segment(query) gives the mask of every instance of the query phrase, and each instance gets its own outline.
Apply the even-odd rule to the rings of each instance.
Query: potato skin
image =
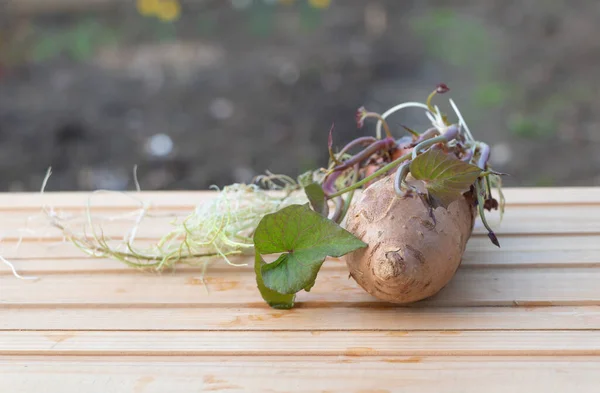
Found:
[[[384,178],[370,185],[351,206],[347,214],[345,227],[369,246],[343,256],[352,276],[360,286],[370,294],[382,300],[393,303],[411,303],[427,298],[437,293],[451,280],[460,264],[468,240],[472,233],[476,212],[471,193],[465,193],[463,197],[451,203],[448,208],[438,207],[434,209],[435,225],[431,217],[429,209],[417,195],[400,197],[395,194],[393,175]]]

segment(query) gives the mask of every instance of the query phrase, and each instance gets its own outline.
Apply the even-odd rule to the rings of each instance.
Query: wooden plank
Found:
[[[45,259],[50,261],[49,263],[54,264],[58,270],[61,263],[68,263],[67,259],[75,259],[83,262],[89,260],[98,262],[104,265],[109,264],[110,261],[97,258],[88,257],[88,255],[68,241],[60,239],[45,241],[24,241],[20,243],[16,242],[0,242],[0,255],[11,260],[17,260],[26,262],[30,260],[41,260]],[[136,240],[135,245],[140,248],[150,247],[154,244],[156,244],[156,240]]]
[[[491,245],[488,237],[473,237],[469,240],[465,254],[463,264],[484,266],[491,265],[514,265],[525,266],[543,264],[559,265],[573,263],[584,263],[595,264],[600,258],[600,246],[597,235],[564,236],[560,235],[540,236],[502,236],[502,247],[498,248]],[[0,242],[0,255],[13,261],[23,269],[42,272],[61,271],[115,270],[122,268],[122,263],[111,260],[87,257],[87,255],[67,241],[56,240],[47,242]],[[138,247],[143,248],[149,247],[155,242],[151,240],[141,240],[134,242]]]
[[[554,393],[563,392],[594,393],[598,392],[598,376],[600,372],[600,358],[583,356],[554,358],[540,357],[418,357],[312,357],[296,358],[271,356],[273,357],[190,357],[128,358],[115,357],[89,358],[53,357],[51,362],[47,358],[31,357],[0,357],[0,390],[10,392],[55,392],[118,393],[155,393],[174,392],[183,393],[216,391],[223,392],[309,393],[388,393],[392,392],[419,393],[459,392],[464,393],[528,393],[535,392]]]
[[[504,219],[497,225],[499,221],[497,212],[488,213],[488,220],[500,238],[501,245],[505,236],[525,235],[529,236],[541,234],[548,235],[566,234],[570,236],[576,236],[584,234],[600,234],[600,206],[563,206],[552,208],[538,206],[534,207],[521,207],[517,206],[506,212]],[[0,223],[0,239],[5,243],[23,241],[40,241],[59,242],[64,234],[56,228],[51,227],[45,218],[32,220],[18,212],[3,214],[3,219]],[[138,227],[136,239],[144,240],[161,238],[175,228],[174,221],[182,222],[186,216],[179,213],[178,217],[173,216],[178,213],[174,211],[161,210],[155,214],[162,216],[154,218],[145,218]],[[99,236],[103,233],[105,237],[121,240],[129,234],[135,225],[136,216],[123,220],[106,220],[112,213],[104,213],[104,217],[94,221],[95,228]],[[84,215],[70,224],[75,233],[83,234],[86,225]],[[483,226],[480,219],[477,219],[473,233],[475,237],[487,237],[487,231]],[[91,238],[92,230],[87,226],[86,232]]]
[[[491,252],[466,250],[461,268],[484,268],[495,267],[512,268],[553,267],[557,268],[566,267],[600,267],[600,250],[583,250],[551,251],[513,251]],[[11,260],[16,269],[23,274],[39,276],[62,273],[80,274],[105,273],[139,274],[139,270],[113,259],[88,257],[84,258],[74,256],[42,259],[29,259],[5,257]],[[345,263],[338,259],[331,258],[324,264],[323,269],[335,269],[342,270],[346,269]],[[202,262],[195,265],[180,265],[175,269],[178,271],[193,272],[200,273],[203,269]],[[222,260],[212,260],[209,266],[210,271],[232,268]],[[232,263],[252,263],[248,258],[231,258]],[[0,267],[0,275],[13,275],[9,269]]]
[[[511,187],[503,190],[507,200],[507,205],[555,205],[592,204],[596,204],[600,203],[600,187]]]
[[[0,210],[13,211],[17,210],[21,211],[40,212],[43,205],[59,210],[70,211],[74,210],[79,211],[89,205],[94,209],[127,210],[139,208],[143,202],[153,207],[164,209],[180,211],[191,211],[199,204],[214,198],[216,192],[210,191],[145,191],[139,192],[131,191],[126,193],[112,191],[91,193],[93,192],[48,192],[41,195],[35,192],[9,193],[0,193]]]
[[[499,212],[495,211],[485,214],[488,221],[498,235],[511,234],[567,234],[590,233],[600,233],[600,207],[571,205],[567,206],[550,207],[537,205],[533,206],[516,206],[506,210],[502,222],[499,221]],[[474,230],[474,234],[487,234],[487,230],[483,226],[482,221],[477,219]]]
[[[199,278],[200,270],[186,268],[162,276],[140,273],[111,260],[87,258],[69,244],[61,244],[59,234],[48,233],[40,242],[31,233],[17,250],[15,228],[38,207],[30,206],[10,214],[10,205],[1,208],[4,221],[0,222],[0,236],[8,233],[8,241],[0,242],[0,255],[14,258],[19,271],[43,277],[37,282],[15,280],[7,269],[0,269],[0,360],[0,391],[47,391],[49,386],[66,391],[197,391],[265,391],[265,381],[282,383],[281,391],[372,391],[403,391],[438,392],[440,384],[454,392],[495,391],[596,391],[600,365],[600,248],[596,241],[600,226],[600,192],[596,189],[533,190],[517,189],[499,233],[502,249],[492,247],[480,226],[469,243],[461,269],[448,287],[432,299],[403,308],[374,300],[347,277],[347,271],[340,261],[328,261],[311,293],[301,293],[298,307],[289,311],[271,310],[258,295],[251,268],[235,268],[220,264],[208,271],[208,294]],[[197,193],[190,205],[178,204],[179,193],[163,193],[160,211],[184,214],[198,202]],[[101,214],[124,213],[135,204],[99,196]],[[168,228],[166,219],[158,219],[158,225],[142,235],[155,239]],[[57,203],[74,212],[83,205],[69,205],[57,195]],[[108,228],[116,234],[125,233],[122,221]],[[90,194],[78,193],[81,202]]]
[[[390,332],[360,331],[325,332],[319,331],[210,331],[192,332],[138,331],[134,332],[118,331],[51,331],[38,332],[34,331],[5,331],[0,334],[0,355],[42,355],[129,356],[133,355],[154,356],[160,355],[225,356],[386,356],[594,356],[600,355],[600,331],[595,330],[579,331],[396,331]]]
[[[274,310],[263,307],[218,307],[201,309],[189,308],[116,308],[61,308],[53,307],[31,308],[10,308],[0,309],[0,330],[137,330],[144,331],[161,330],[192,331],[209,330],[303,330],[316,331],[387,330],[392,331],[419,330],[567,330],[600,329],[600,307],[490,307],[468,308],[372,308],[368,307],[298,308],[291,310]]]
[[[49,218],[41,215],[27,215],[19,211],[2,213],[3,219],[0,223],[0,237],[4,242],[27,241],[44,241],[61,239],[64,235],[62,231],[52,226]],[[99,237],[103,231],[104,236],[118,239],[123,239],[135,225],[140,213],[133,210],[131,212],[115,211],[104,211],[93,217],[93,225]],[[138,238],[145,239],[159,239],[173,229],[177,223],[183,223],[189,212],[179,212],[171,210],[156,210],[149,213],[158,217],[148,216],[142,219],[138,231]],[[86,213],[82,211],[68,216],[62,224],[67,226],[75,233],[83,234],[84,229],[91,238],[93,232],[87,222]]]
[[[141,273],[137,275],[109,274],[98,275],[94,274],[72,276],[68,274],[49,275],[38,281],[22,281],[10,276],[0,276],[0,305],[6,306],[43,305],[79,306],[94,307],[107,305],[171,307],[176,305],[190,307],[204,307],[227,304],[243,306],[264,304],[257,291],[252,267],[211,272],[206,278],[207,288],[198,276],[186,272],[158,275]],[[415,306],[428,305],[465,307],[470,306],[600,305],[600,268],[572,268],[556,269],[548,268],[516,269],[490,268],[486,269],[460,269],[450,283],[438,295]],[[315,286],[310,293],[300,292],[296,300],[311,308],[323,305],[344,304],[351,307],[359,303],[385,304],[370,296],[351,279],[345,271],[323,270],[319,275]]]

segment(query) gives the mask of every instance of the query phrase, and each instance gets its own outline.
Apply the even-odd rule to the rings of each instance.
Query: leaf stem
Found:
[[[341,221],[341,215],[344,207],[343,204],[343,200],[340,195],[334,199],[335,204],[335,208],[333,213],[330,219],[331,220],[339,224]]]
[[[394,183],[394,187],[395,191],[398,196],[404,196],[404,192],[402,191],[401,186],[409,172],[411,160],[402,163],[398,168],[396,174]]]
[[[333,152],[332,145],[333,147],[333,138],[332,134],[334,126],[332,125],[329,132],[328,139],[328,149],[331,162],[332,161],[336,164],[334,165],[338,165],[341,163],[340,162],[337,158]]]
[[[434,144],[441,142],[448,142],[448,140],[445,136],[441,135],[430,139],[426,140],[416,145],[412,151],[412,159],[415,159],[417,156],[419,151],[424,149]]]
[[[420,135],[417,131],[413,130],[410,128],[404,125],[401,125],[405,130],[415,137],[417,137],[417,139]]]
[[[373,112],[364,112],[362,115],[362,119],[369,118],[369,117],[378,119],[378,120],[382,122],[385,133],[388,138],[392,138],[392,135],[388,124],[385,120],[380,114]],[[380,134],[376,137],[381,140],[381,138]]]
[[[437,90],[433,90],[429,95],[426,101],[426,104],[430,112],[435,113],[435,110],[431,104],[431,102],[433,98],[437,93]]]
[[[411,157],[411,153],[408,153],[395,160],[381,168],[369,176],[354,184],[346,188],[336,192],[328,196],[328,200],[329,199],[342,195],[347,192],[357,189],[366,184],[372,180],[384,174],[395,167]]]
[[[354,147],[358,145],[367,145],[367,146],[377,141],[378,140],[374,137],[368,136],[363,136],[365,137],[361,137],[357,138],[350,142],[342,148],[338,154],[339,157],[344,156],[342,155]]]
[[[345,161],[340,165],[333,168],[331,172],[336,172],[344,170],[353,166],[357,163],[364,161],[376,152],[380,150],[389,149],[395,145],[395,139],[386,137],[386,139],[378,140],[367,147],[360,152],[353,156],[349,159]]]
[[[340,224],[341,223],[345,217],[348,211],[354,195],[355,191],[356,190],[351,190],[347,196],[345,201],[344,204],[342,213],[339,219]],[[352,181],[353,184],[357,181],[359,174],[360,165],[358,164],[355,165]]]
[[[501,247],[496,236],[491,228],[487,222],[485,217],[484,202],[485,202],[482,194],[481,193],[482,189],[478,179],[474,184],[478,202],[478,206],[479,214],[483,224],[488,231],[488,236],[494,245]]]
[[[382,120],[380,119],[377,124],[376,129],[376,135],[378,139],[381,139],[381,128],[383,123],[385,119],[394,113],[400,110],[411,107],[416,108],[420,108],[428,110],[428,108],[425,104],[417,102],[406,102],[395,106],[389,109],[381,115]]]
[[[485,170],[489,159],[490,153],[490,146],[482,142],[479,142],[480,152],[480,157],[478,161],[478,166],[483,170]]]

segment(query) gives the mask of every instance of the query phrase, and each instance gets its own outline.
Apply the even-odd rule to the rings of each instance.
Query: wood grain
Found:
[[[151,308],[122,308],[118,307],[90,308],[83,306],[76,308],[40,307],[36,308],[10,308],[0,309],[0,330],[38,330],[81,331],[85,330],[104,331],[126,330],[131,331],[258,331],[263,330],[282,331],[355,331],[359,330],[380,331],[465,330],[591,330],[600,329],[600,306],[552,307],[439,307],[403,308],[396,307],[376,308],[370,306],[313,308],[297,308],[290,311],[270,310],[260,306],[250,307],[209,307],[200,309],[188,307]]]
[[[123,275],[119,274],[58,274],[45,277],[36,282],[17,280],[11,276],[0,276],[0,303],[6,307],[52,305],[64,307],[82,305],[89,307],[120,305],[127,307],[143,306],[166,307],[178,306],[197,307],[208,307],[217,304],[232,307],[238,306],[243,307],[264,304],[257,290],[252,268],[243,269],[220,270],[205,278],[206,287],[200,276],[189,273]],[[447,307],[537,305],[600,305],[600,268],[567,268],[561,269],[535,268],[517,269],[491,268],[487,269],[460,269],[448,285],[434,297],[421,302],[417,306],[443,306]],[[320,273],[315,286],[310,293],[300,292],[297,297],[298,302],[312,308],[344,303],[353,307],[359,303],[384,304],[369,295],[352,280],[348,278],[347,271],[326,270]]]
[[[262,330],[241,332],[229,331],[177,332],[121,331],[102,332],[90,331],[66,332],[62,331],[32,332],[4,331],[0,337],[0,355],[55,355],[118,356],[141,355],[147,356],[166,355],[182,355],[205,356],[217,355],[236,356],[270,356],[274,355],[291,356],[463,356],[476,355],[497,356],[510,355],[567,356],[600,355],[600,330],[573,331],[367,331],[316,332],[312,331],[276,331]]]
[[[516,206],[507,211],[500,222],[498,211],[487,214],[488,221],[493,227],[503,245],[503,237],[521,235],[527,236],[564,234],[570,236],[575,236],[587,234],[600,235],[600,205],[596,206],[561,206],[550,208],[531,209],[527,206]],[[4,242],[30,241],[44,241],[59,242],[64,235],[61,231],[50,226],[49,219],[41,215],[26,216],[19,212],[2,213],[3,219],[0,223],[0,236]],[[92,215],[97,215],[93,222],[97,235],[119,240],[123,239],[135,225],[137,214],[132,214],[123,219],[113,219],[128,214],[123,211],[106,210],[101,212],[92,211]],[[160,238],[175,228],[175,223],[181,223],[189,213],[171,210],[148,211],[159,216],[144,218],[137,230],[136,239],[144,240]],[[89,237],[94,231],[87,225],[85,213],[81,211],[71,213],[69,225],[74,233],[83,234],[84,226]],[[487,237],[487,231],[477,219],[473,233],[474,237]]]
[[[181,393],[203,392],[332,393],[389,393],[393,392],[436,393],[444,392],[479,393],[529,393],[533,392],[556,393],[562,392],[597,393],[600,370],[600,358],[587,356],[565,357],[515,357],[511,356],[439,357],[406,356],[330,357],[238,357],[209,356],[205,357],[85,357],[53,357],[51,362],[45,357],[0,357],[0,390],[10,392],[48,392],[50,387],[56,387],[53,391],[67,392],[154,393],[174,392]]]

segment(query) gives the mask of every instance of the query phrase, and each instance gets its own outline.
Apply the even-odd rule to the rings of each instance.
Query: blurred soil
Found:
[[[136,164],[142,189],[198,189],[247,181],[266,170],[293,175],[326,163],[328,130],[335,123],[334,141],[338,147],[356,136],[374,132],[373,122],[359,131],[354,124],[354,111],[362,105],[379,112],[403,101],[424,100],[437,83],[445,81],[475,136],[493,146],[492,159],[497,170],[510,173],[505,184],[515,186],[600,185],[600,101],[597,97],[600,85],[600,1],[577,1],[577,8],[567,1],[386,1],[334,0],[327,10],[312,9],[306,5],[271,5],[256,1],[252,7],[238,10],[227,1],[184,2],[182,17],[172,24],[141,16],[132,5],[104,6],[83,12],[67,10],[12,16],[7,12],[0,23],[0,190],[38,190],[48,165],[54,169],[48,190],[133,189],[132,170]],[[421,111],[409,110],[392,118],[391,124],[398,135],[403,133],[400,123],[419,129],[427,125]],[[446,95],[437,101],[451,114]]]

